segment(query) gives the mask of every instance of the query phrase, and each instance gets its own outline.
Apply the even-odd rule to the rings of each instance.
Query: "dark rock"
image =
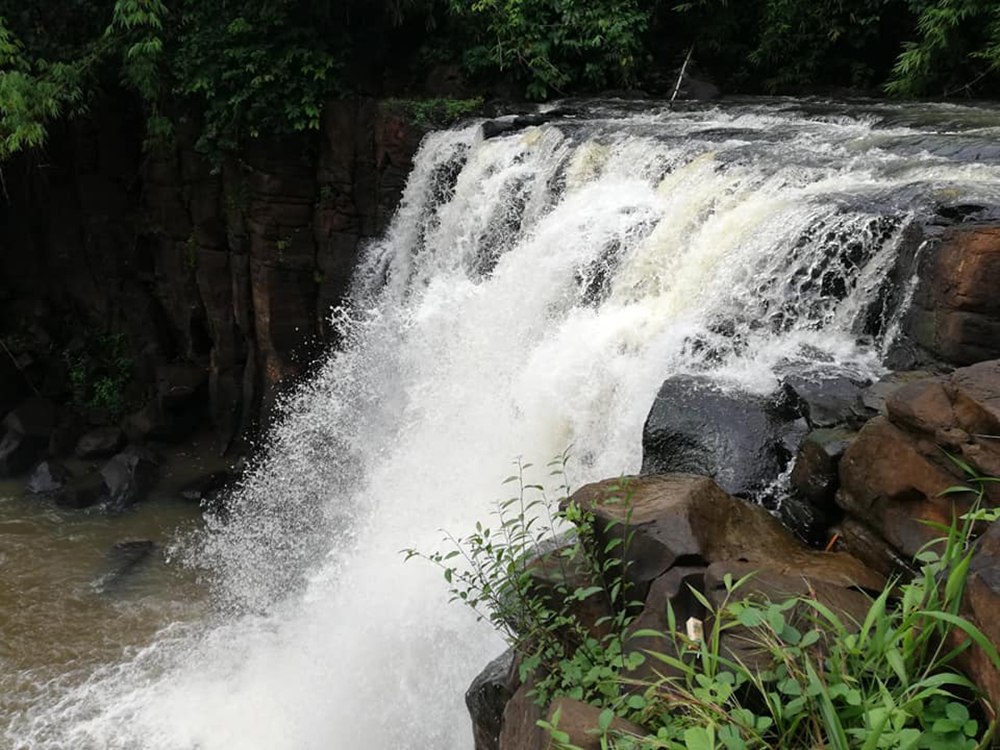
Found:
[[[0,348],[0,420],[23,399],[28,393],[27,385],[22,374],[11,360],[7,353]]]
[[[50,460],[41,462],[35,467],[26,483],[26,491],[33,494],[45,494],[55,492],[62,489],[70,480],[72,476],[66,467],[59,462]]]
[[[122,423],[122,429],[131,442],[140,442],[148,440],[168,442],[176,442],[184,439],[197,429],[202,417],[198,404],[193,408],[180,407],[173,410],[164,409],[157,400],[153,400],[140,410],[128,416]]]
[[[42,445],[47,444],[49,437],[56,426],[58,419],[58,408],[51,400],[40,398],[31,398],[24,402],[7,414],[3,421],[3,425],[8,431],[15,432],[33,439],[43,441]]]
[[[72,455],[80,438],[86,429],[86,423],[76,412],[70,411],[63,414],[50,436],[48,448],[50,454],[59,457],[68,457]]]
[[[863,390],[869,384],[844,376],[826,377],[798,374],[784,378],[784,385],[802,405],[802,411],[812,428],[832,427],[846,423],[855,416],[856,404]]]
[[[484,122],[482,126],[483,139],[489,139],[510,134],[531,127],[538,127],[571,114],[569,110],[559,108],[543,113],[536,113],[521,115],[510,118],[503,118]]]
[[[962,612],[977,625],[992,645],[1000,644],[1000,548],[1000,522],[994,522],[978,542],[977,549],[970,566]],[[972,644],[971,648],[962,655],[962,667],[976,683],[994,706],[1000,705],[1000,670],[978,645]],[[953,631],[959,640],[964,640],[964,635],[957,628]]]
[[[729,493],[748,497],[764,492],[786,468],[806,429],[804,421],[795,419],[777,398],[721,391],[704,377],[680,376],[665,380],[648,415],[643,432],[643,474],[690,472],[712,477]]]
[[[95,473],[86,476],[72,482],[62,489],[55,492],[54,497],[56,505],[70,509],[83,509],[91,507],[100,501],[105,491],[103,479],[100,475]]]
[[[557,600],[560,590],[571,592],[597,585],[588,573],[566,559],[563,553],[566,548],[560,546],[553,550],[544,551],[532,560],[528,567],[532,580],[533,590],[545,599]],[[580,625],[599,640],[610,633],[609,617],[613,614],[610,603],[604,593],[600,592],[581,600],[573,599],[564,602],[568,614],[574,617]]]
[[[208,505],[212,504],[218,496],[230,487],[235,480],[237,474],[227,471],[218,471],[206,475],[186,484],[180,491],[181,498],[188,501]]]
[[[77,457],[85,459],[105,457],[115,454],[122,444],[124,437],[120,428],[112,426],[95,429],[86,433],[79,439],[75,451]]]
[[[886,577],[895,577],[909,579],[915,572],[910,560],[903,557],[887,542],[862,522],[854,518],[847,516],[831,529],[831,549],[852,555],[872,570]]]
[[[204,398],[206,386],[208,382],[208,373],[206,369],[196,365],[183,363],[164,365],[159,367],[156,374],[158,399],[162,408],[167,411],[186,405],[193,399],[200,397]]]
[[[154,455],[147,449],[133,446],[126,449],[108,461],[100,471],[104,484],[104,501],[109,510],[120,511],[143,499],[156,483],[159,463]]]
[[[472,721],[475,750],[498,750],[503,722],[504,710],[520,684],[517,673],[515,656],[513,649],[509,649],[489,663],[474,680],[465,694],[465,701]]]
[[[791,474],[791,484],[799,494],[812,505],[822,508],[832,507],[838,484],[838,472],[840,459],[846,451],[856,434],[845,428],[815,430],[808,435],[803,442]]]
[[[8,430],[0,440],[0,477],[11,477],[19,475],[28,470],[36,460],[40,451],[39,441],[19,432]]]

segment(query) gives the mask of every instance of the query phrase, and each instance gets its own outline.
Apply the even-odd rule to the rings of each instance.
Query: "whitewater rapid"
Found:
[[[840,111],[817,114],[791,107],[748,105],[690,110],[616,108],[614,103],[486,141],[479,122],[429,135],[421,147],[400,208],[385,236],[365,250],[347,306],[335,312],[343,341],[312,380],[289,397],[265,454],[236,493],[230,517],[174,552],[177,563],[201,567],[213,581],[215,615],[204,623],[167,625],[152,642],[74,685],[60,687],[11,720],[5,735],[12,748],[199,750],[468,750],[473,744],[462,695],[477,671],[504,648],[499,638],[449,598],[439,571],[420,561],[404,562],[400,549],[440,550],[443,528],[462,535],[487,515],[516,456],[541,464],[573,444],[573,484],[639,470],[642,425],[661,380],[674,373],[708,373],[722,385],[760,393],[774,389],[781,371],[798,363],[866,377],[879,376],[900,308],[875,304],[891,295],[887,279],[915,226],[944,201],[1000,205],[1000,167],[904,147],[923,132],[918,126]]]

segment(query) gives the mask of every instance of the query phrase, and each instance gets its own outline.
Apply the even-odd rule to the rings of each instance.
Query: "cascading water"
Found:
[[[54,683],[10,721],[5,737],[16,748],[312,749],[470,748],[471,736],[461,697],[472,677],[503,645],[489,629],[457,605],[449,606],[439,572],[420,562],[403,563],[401,548],[438,549],[441,527],[461,533],[486,516],[515,455],[543,462],[571,443],[575,446],[575,484],[639,469],[641,427],[660,381],[673,373],[706,372],[723,385],[770,392],[782,368],[818,363],[861,376],[877,376],[905,294],[887,281],[914,224],[928,219],[939,202],[1000,205],[1000,167],[975,160],[976,144],[996,143],[998,115],[981,110],[957,108],[852,108],[769,102],[677,111],[620,103],[588,104],[588,116],[558,118],[549,124],[484,141],[478,123],[431,135],[422,146],[397,216],[385,237],[369,248],[357,273],[350,305],[338,313],[344,344],[291,399],[262,459],[235,496],[230,515],[176,555],[210,571],[218,602],[210,622],[168,625],[146,646],[72,684]]]

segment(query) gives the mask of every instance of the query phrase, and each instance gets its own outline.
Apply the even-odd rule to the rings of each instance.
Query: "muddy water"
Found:
[[[84,511],[58,508],[47,498],[22,494],[23,479],[0,482],[0,725],[30,712],[33,703],[56,687],[84,683],[100,665],[114,663],[146,644],[166,625],[195,621],[205,615],[206,589],[198,571],[177,563],[176,545],[202,523],[198,504],[181,498],[180,489],[197,478],[226,467],[225,461],[211,455],[206,443],[195,440],[181,452],[163,458],[160,483],[149,500],[120,515],[110,516],[94,508]],[[114,547],[122,542],[153,542],[152,553],[133,558]],[[80,462],[68,467],[76,474],[96,468]]]

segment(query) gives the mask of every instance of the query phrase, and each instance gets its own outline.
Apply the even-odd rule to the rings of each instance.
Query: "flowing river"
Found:
[[[725,386],[758,393],[774,389],[779,372],[800,365],[874,378],[880,374],[906,304],[909,278],[894,274],[914,228],[941,212],[1000,206],[1000,110],[987,107],[751,100],[679,107],[610,101],[576,103],[547,123],[484,140],[480,122],[427,136],[390,229],[364,252],[348,305],[337,314],[345,342],[291,398],[261,457],[234,495],[228,517],[201,522],[166,501],[152,501],[123,518],[61,514],[0,489],[0,746],[20,750],[136,748],[155,750],[469,750],[473,743],[462,694],[474,675],[504,646],[489,628],[449,598],[439,571],[417,560],[404,563],[400,549],[442,549],[442,528],[462,535],[488,514],[515,457],[543,463],[573,444],[573,484],[639,470],[642,425],[661,380],[676,373],[706,373]],[[115,588],[100,586],[101,553],[124,536],[158,539],[166,553]]]

